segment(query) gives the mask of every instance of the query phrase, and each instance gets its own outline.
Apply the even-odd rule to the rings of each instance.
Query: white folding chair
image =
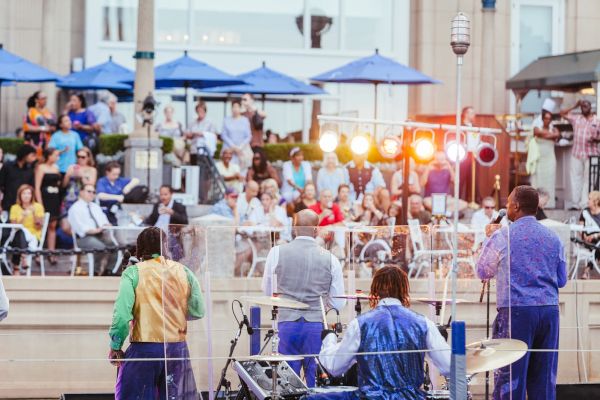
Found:
[[[43,250],[45,242],[48,227],[50,219],[50,213],[46,212],[44,215],[43,226],[42,225],[41,237],[38,243],[37,250]],[[27,257],[27,265],[29,265],[27,272],[27,276],[31,276],[31,271],[33,267],[33,255],[29,254]],[[41,276],[45,276],[45,269],[44,258],[42,254],[39,254],[39,260],[40,266]]]
[[[595,250],[589,248],[579,243],[573,243],[576,257],[576,261],[569,272],[570,278],[571,279],[577,278],[579,269],[581,263],[583,263],[584,269],[590,262],[594,268],[600,275],[600,267],[597,262],[595,256]]]
[[[427,249],[424,242],[422,234],[421,227],[419,220],[413,219],[409,219],[408,222],[409,230],[413,253],[413,257],[409,265],[409,270],[408,277],[410,278],[414,271],[414,278],[418,278],[424,268],[431,268],[431,261],[432,257],[436,257],[440,258],[452,254],[452,250],[437,250]]]
[[[87,253],[88,271],[88,277],[93,279],[94,273],[94,253]],[[72,258],[71,276],[74,276],[75,271],[77,262],[77,255],[73,253]],[[73,246],[73,250],[78,251],[82,250],[80,249],[77,243],[77,237],[76,232],[72,231]]]

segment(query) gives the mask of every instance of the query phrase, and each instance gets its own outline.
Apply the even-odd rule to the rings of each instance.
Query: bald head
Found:
[[[318,214],[308,208],[297,213],[294,217],[294,227],[296,236],[306,236],[315,237],[317,232],[315,228],[319,225],[319,219]]]

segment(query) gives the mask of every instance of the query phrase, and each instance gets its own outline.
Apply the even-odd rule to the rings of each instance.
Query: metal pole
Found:
[[[403,156],[404,158],[403,169],[402,200],[401,225],[408,225],[408,210],[409,184],[410,162],[410,146],[411,144],[410,129],[404,129],[403,134]]]
[[[453,247],[452,258],[452,297],[451,312],[452,320],[456,321],[456,301],[458,257],[458,236],[459,208],[460,201],[459,198],[460,172],[460,161],[457,154],[455,161],[454,194],[455,207],[453,219],[454,221],[452,243]],[[457,65],[456,86],[457,90],[456,99],[456,135],[457,141],[459,141],[462,133],[460,132],[461,126],[460,120],[461,106],[461,77],[463,58],[460,54],[457,58]]]

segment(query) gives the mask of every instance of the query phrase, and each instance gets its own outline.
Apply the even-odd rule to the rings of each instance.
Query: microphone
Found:
[[[339,310],[335,309],[337,308],[332,308],[335,310],[337,318],[334,327],[334,331],[337,335],[338,334],[342,333],[343,327],[342,329],[342,325],[340,321],[340,315]]]
[[[245,312],[243,306],[240,302],[240,306],[243,317],[242,321],[242,325],[246,325],[248,335],[252,335],[254,332],[254,330],[250,324],[249,321],[248,317]]]
[[[495,220],[490,223],[492,224],[499,224],[504,217],[505,217],[507,213],[506,209],[501,209],[500,211],[499,209],[498,215]]]

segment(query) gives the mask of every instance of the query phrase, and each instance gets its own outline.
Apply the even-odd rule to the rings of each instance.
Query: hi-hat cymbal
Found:
[[[514,339],[491,339],[472,343],[466,346],[466,369],[468,374],[474,374],[504,367],[518,360],[526,354],[528,348],[526,343],[522,341]]]
[[[415,298],[414,300],[418,302],[436,306],[436,305],[440,305],[444,303],[448,304],[452,304],[452,299],[448,297],[445,301],[443,299],[423,298]],[[462,299],[456,299],[456,303],[458,304],[463,303],[469,303],[469,301]]]
[[[260,305],[273,306],[296,309],[308,309],[310,305],[293,300],[277,296],[242,296],[241,299],[250,303]]]
[[[353,294],[345,294],[337,296],[331,296],[334,298],[353,299],[370,299],[375,298],[366,293],[357,290],[357,292]]]
[[[257,355],[249,357],[250,360],[267,362],[274,363],[278,363],[286,361],[299,361],[305,359],[300,356],[291,355],[273,354],[269,354],[267,355]]]

